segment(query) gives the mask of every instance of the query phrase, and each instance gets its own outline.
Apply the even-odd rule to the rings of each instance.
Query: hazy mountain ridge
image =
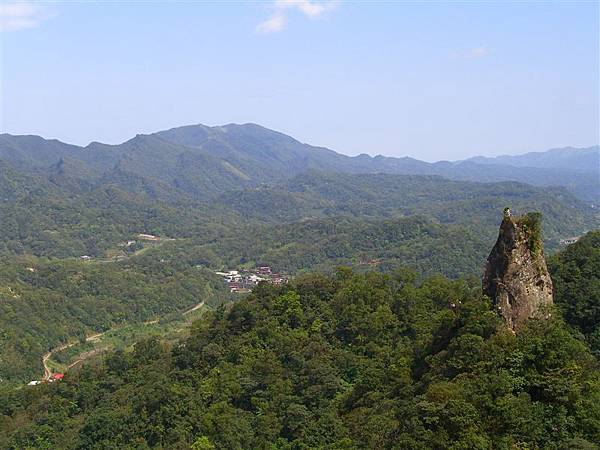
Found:
[[[583,200],[597,202],[600,198],[600,179],[589,160],[594,158],[593,147],[589,149],[550,151],[548,155],[541,154],[492,159],[482,157],[456,162],[443,161],[430,163],[407,157],[400,158],[362,155],[352,157],[337,153],[331,150],[302,143],[284,134],[253,124],[231,124],[214,127],[199,125],[184,126],[147,135],[139,135],[121,144],[115,145],[92,143],[83,148],[34,136],[15,136],[4,134],[0,136],[0,158],[20,169],[43,171],[63,160],[79,161],[82,166],[70,173],[74,176],[98,183],[110,178],[115,182],[121,177],[110,175],[115,171],[130,173],[148,179],[146,184],[160,183],[161,188],[147,189],[142,193],[152,192],[159,197],[172,199],[182,195],[198,200],[212,198],[226,191],[279,182],[310,170],[343,173],[382,173],[416,175],[437,175],[451,179],[473,181],[519,181],[539,186],[564,186]],[[132,186],[124,183],[123,188],[129,190]],[[592,167],[584,172],[580,167]],[[531,168],[525,164],[538,164]]]
[[[600,147],[598,145],[585,148],[577,148],[569,147],[552,149],[544,152],[532,152],[520,155],[504,155],[493,157],[478,156],[466,160],[479,164],[494,164],[509,165],[519,167],[526,167],[564,169],[583,172],[589,172],[597,174],[600,167]]]

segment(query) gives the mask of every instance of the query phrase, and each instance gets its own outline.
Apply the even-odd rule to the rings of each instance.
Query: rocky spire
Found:
[[[498,312],[505,320],[510,329],[516,331],[527,319],[540,316],[540,310],[542,306],[553,303],[553,288],[551,279],[545,262],[541,238],[541,213],[532,213],[519,217],[512,217],[507,207],[504,212],[504,217],[500,227],[498,239],[488,258],[483,279],[483,292],[491,297]]]

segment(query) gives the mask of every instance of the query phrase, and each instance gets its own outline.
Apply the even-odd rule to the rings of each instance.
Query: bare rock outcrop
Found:
[[[483,292],[491,297],[498,312],[505,320],[509,328],[516,332],[525,321],[531,318],[538,318],[542,316],[544,306],[553,303],[553,285],[545,262],[541,238],[541,215],[537,213],[532,213],[519,217],[512,217],[510,211],[506,208],[500,228],[498,239],[488,258],[483,279]]]

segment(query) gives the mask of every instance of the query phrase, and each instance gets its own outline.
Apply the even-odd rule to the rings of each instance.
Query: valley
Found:
[[[385,273],[410,267],[420,279],[439,274],[452,278],[481,276],[483,260],[495,237],[499,211],[508,204],[515,213],[537,210],[543,213],[545,248],[551,253],[564,247],[564,240],[600,226],[596,204],[574,190],[567,175],[561,175],[563,186],[539,187],[538,171],[527,169],[529,183],[502,181],[506,163],[514,163],[514,179],[519,181],[525,164],[538,164],[541,171],[572,170],[582,174],[597,155],[597,149],[550,152],[546,158],[526,156],[522,160],[468,161],[451,165],[463,174],[474,164],[482,164],[467,175],[433,168],[450,167],[444,163],[430,165],[410,160],[344,156],[330,150],[301,143],[288,136],[251,124],[219,127],[189,126],[137,137],[115,147],[96,143],[83,148],[33,136],[0,136],[0,262],[0,319],[4,332],[0,345],[4,355],[0,360],[0,379],[25,382],[41,372],[39,355],[79,341],[83,352],[94,350],[85,344],[85,336],[152,322],[204,303],[213,306],[231,301],[229,291],[249,291],[243,283],[227,286],[213,273],[238,268],[249,270],[268,265],[291,277],[314,271],[333,274],[338,266],[347,266],[359,272],[374,271]],[[471,181],[478,173],[485,182]]]
[[[204,300],[181,312],[180,318],[172,314],[165,322],[165,317],[160,317],[137,324],[129,324],[113,327],[106,331],[88,336],[82,341],[74,341],[62,344],[44,354],[42,360],[44,371],[43,377],[39,380],[30,381],[29,385],[36,385],[49,382],[57,373],[62,377],[66,372],[89,359],[110,351],[132,349],[134,344],[140,340],[154,336],[158,336],[164,339],[175,341],[185,337],[189,327],[194,320],[198,320],[202,315],[202,310],[205,306]]]
[[[33,441],[56,447],[56,430],[67,435],[68,448],[93,448],[99,441],[107,448],[126,448],[142,435],[149,448],[187,448],[192,442],[213,442],[220,448],[262,448],[275,439],[341,449],[350,438],[362,448],[384,447],[397,437],[384,435],[376,443],[370,417],[375,417],[413,446],[422,439],[470,442],[473,432],[493,442],[498,434],[486,421],[511,422],[507,416],[468,402],[485,385],[487,400],[499,408],[483,368],[492,367],[507,377],[501,401],[514,402],[511,392],[526,389],[530,409],[555,393],[538,394],[537,378],[574,366],[586,368],[566,381],[573,398],[597,395],[591,385],[599,349],[594,315],[595,288],[572,295],[562,287],[581,279],[569,256],[596,253],[600,217],[587,172],[590,149],[511,160],[428,164],[414,160],[345,156],[254,125],[220,127],[191,126],[137,137],[118,146],[94,143],[83,148],[30,136],[2,136],[0,143],[0,374],[0,447],[25,448]],[[515,215],[536,211],[542,214],[540,241],[545,247],[551,274],[558,282],[556,305],[569,322],[553,322],[550,328],[529,327],[523,338],[505,335],[481,292],[480,281],[486,258],[497,237],[502,210],[509,205]],[[439,411],[456,401],[451,417],[470,407],[479,414],[468,434],[432,427],[428,421],[442,421]],[[363,395],[380,397],[398,416],[407,407],[427,419],[412,430],[376,410]],[[322,420],[334,420],[332,436],[309,438],[292,424],[301,419],[306,431]],[[531,376],[524,359],[514,363],[520,352],[554,368]],[[533,341],[570,355],[550,363]],[[568,402],[568,409],[583,417],[588,404]],[[589,430],[569,424],[586,442],[595,439]],[[43,437],[37,421],[52,423],[52,435]],[[551,427],[568,426],[544,410]],[[596,263],[590,262],[585,276],[597,279]],[[502,363],[492,360],[495,350],[506,356]],[[149,423],[163,431],[138,431]],[[46,414],[39,402],[53,405]],[[35,418],[24,433],[21,424]],[[458,381],[469,374],[475,382]],[[562,439],[546,429],[549,439]]]

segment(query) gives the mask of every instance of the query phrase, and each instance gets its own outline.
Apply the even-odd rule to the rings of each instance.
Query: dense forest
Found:
[[[104,449],[124,448],[215,449],[391,448],[404,449],[595,449],[600,441],[600,368],[586,341],[594,345],[598,295],[600,232],[595,232],[550,260],[550,266],[556,285],[556,309],[548,319],[532,320],[516,335],[507,330],[476,282],[433,277],[419,281],[414,272],[402,267],[390,273],[358,273],[340,267],[334,275],[305,274],[283,288],[263,285],[241,301],[219,308],[194,324],[189,338],[172,346],[155,339],[139,342],[132,352],[117,352],[69,373],[62,383],[4,392],[0,398],[0,448]],[[580,289],[569,289],[570,283],[577,283]]]
[[[437,176],[421,176],[378,174],[345,174],[311,171],[275,185],[228,192],[214,200],[212,204],[224,206],[247,218],[271,223],[292,222],[304,219],[343,216],[362,218],[403,217],[417,214],[426,215],[443,224],[459,223],[496,228],[497,222],[497,212],[509,204],[514,211],[538,210],[546,216],[546,238],[552,241],[569,232],[569,227],[589,224],[593,210],[564,189],[556,187],[543,189],[516,182],[484,183],[448,180]]]
[[[474,183],[446,180],[439,177],[387,175],[340,175],[312,172],[277,186],[229,192],[205,203],[190,202],[179,196],[169,202],[158,200],[144,189],[135,193],[118,184],[89,185],[85,180],[64,174],[50,177],[23,173],[5,166],[0,175],[0,255],[28,254],[53,258],[61,258],[85,255],[103,257],[117,246],[141,233],[183,239],[218,256],[213,267],[254,261],[268,263],[289,271],[319,269],[340,264],[354,265],[360,260],[380,259],[395,264],[399,261],[427,274],[436,272],[451,276],[479,273],[479,263],[495,237],[499,211],[508,204],[517,212],[535,208],[544,213],[544,234],[547,249],[556,250],[562,238],[578,235],[594,227],[597,222],[595,211],[561,189],[542,189],[515,183]]]
[[[359,271],[370,270],[388,271],[400,265],[408,265],[414,268],[420,276],[440,274],[455,278],[461,276],[480,275],[482,264],[493,238],[485,230],[457,225],[443,226],[423,216],[412,216],[407,218],[385,219],[360,219],[344,217],[310,220],[273,226],[269,225],[259,225],[248,227],[240,234],[225,233],[219,240],[209,243],[195,239],[175,241],[150,252],[157,258],[175,252],[190,259],[195,255],[204,257],[202,262],[210,267],[223,268],[248,267],[267,265],[291,274],[316,270],[330,273],[339,265],[355,267]]]
[[[582,333],[596,356],[600,358],[600,230],[583,236],[579,241],[569,246],[563,251],[549,258],[549,266],[554,284],[558,303],[565,318],[578,332]]]
[[[45,176],[26,174],[3,165],[0,160],[0,255],[28,254],[56,258],[86,255],[98,256],[103,255],[111,248],[139,233],[146,233],[174,237],[196,237],[211,241],[226,229],[224,223],[236,225],[235,217],[227,217],[215,210],[209,212],[197,204],[176,203],[156,202],[146,195],[132,193],[110,183],[94,188],[81,184],[76,178],[50,179]]]

